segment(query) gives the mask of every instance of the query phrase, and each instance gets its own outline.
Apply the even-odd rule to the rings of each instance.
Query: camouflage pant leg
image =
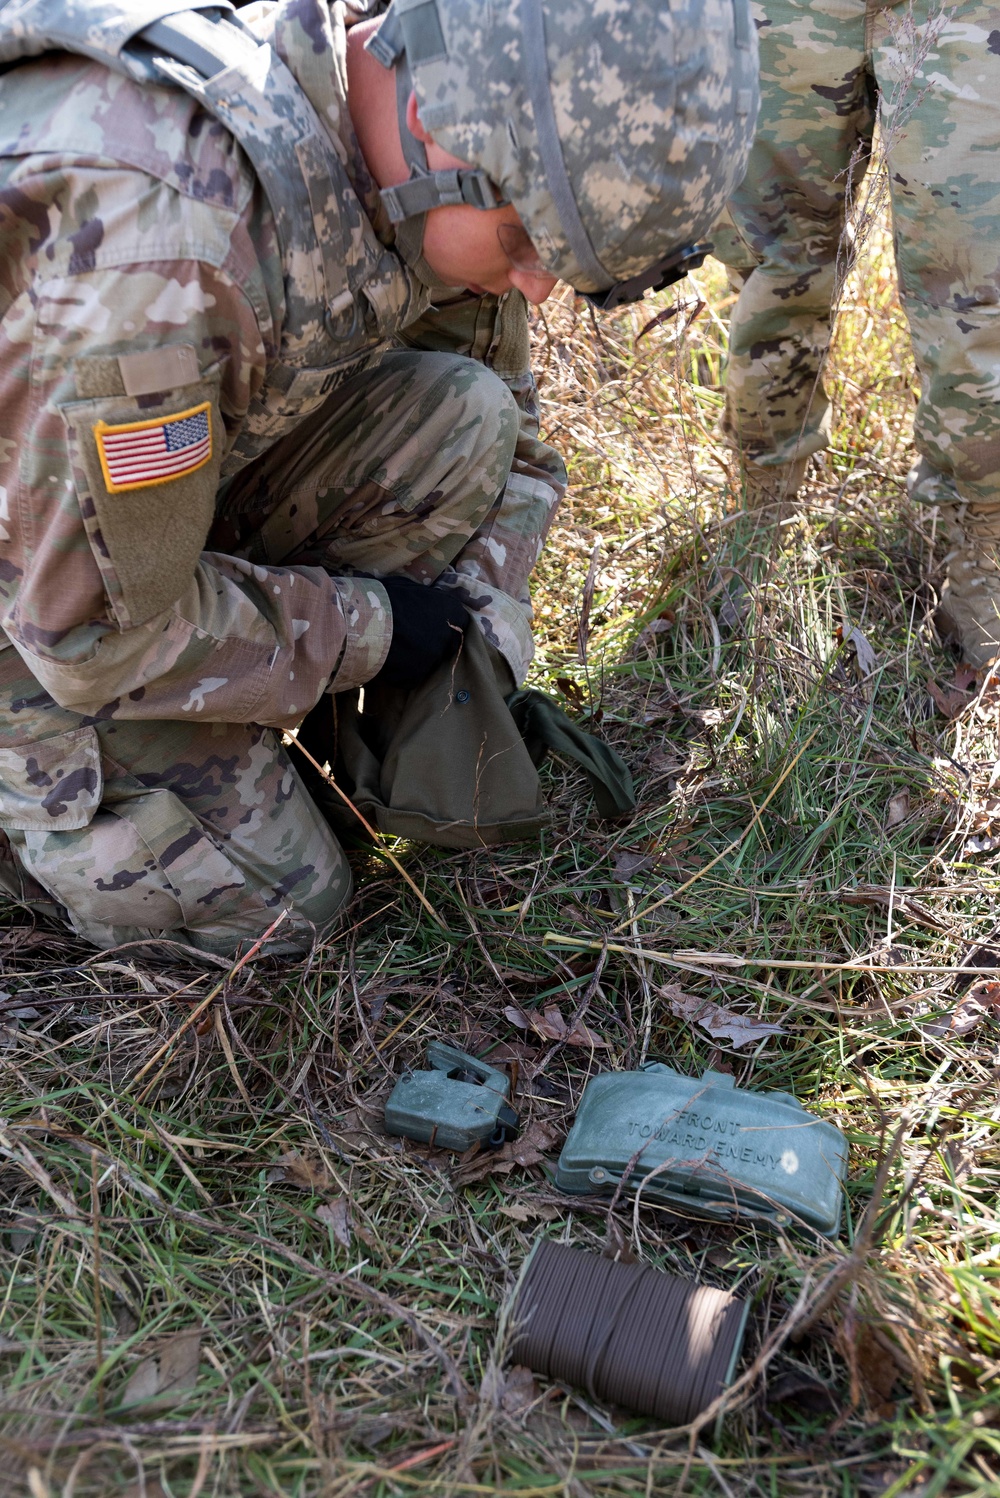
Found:
[[[4,878],[2,887],[35,903],[35,881],[64,908],[73,930],[101,947],[164,934],[227,957],[264,932],[282,910],[289,912],[269,951],[306,951],[315,933],[329,927],[351,892],[350,873],[341,849],[299,780],[275,732],[252,725],[110,720],[96,723],[60,708],[38,686],[12,648],[0,654],[0,765],[5,791],[0,821],[20,866],[20,888]]]
[[[731,202],[731,222],[718,233],[719,254],[744,283],[733,314],[725,425],[730,440],[760,464],[784,463],[825,446],[830,414],[820,383],[838,271],[837,258],[850,171],[858,178],[871,132],[875,89],[889,176],[899,280],[923,390],[915,424],[915,443],[925,458],[914,496],[935,503],[950,497],[988,506],[1000,499],[996,383],[1000,269],[994,245],[1000,210],[995,164],[1000,138],[1000,72],[991,13],[980,3],[945,9],[929,0],[866,11],[860,0],[819,0],[811,6],[769,0],[761,23],[762,113],[747,178]]]
[[[312,562],[340,570],[386,574],[398,572],[458,589],[486,635],[507,655],[517,681],[521,681],[532,653],[527,609],[519,602],[554,503],[548,488],[544,508],[533,493],[539,483],[510,476],[518,430],[518,413],[509,389],[495,374],[470,358],[447,353],[406,350],[388,353],[379,365],[341,387],[333,401],[235,481],[226,503],[247,511],[266,506],[271,512],[244,549],[249,560],[271,563]],[[517,483],[532,492],[523,499]]]
[[[533,615],[529,581],[568,482],[565,466],[559,453],[539,436],[538,394],[530,365],[530,334],[527,304],[519,292],[510,291],[501,298],[465,296],[437,304],[399,335],[410,348],[456,353],[475,358],[500,377],[513,396],[519,412],[519,433],[510,474],[489,514],[437,583],[454,588],[475,616],[485,637],[507,660],[517,685],[523,684],[535,650],[530,626]]]
[[[829,342],[848,178],[862,176],[874,125],[873,82],[866,59],[866,8],[863,0],[768,0],[753,7],[760,45],[762,99],[760,119],[746,178],[730,202],[728,219],[713,233],[717,251],[740,290],[731,320],[724,431],[747,458],[767,466],[792,462],[826,446],[830,415],[822,387],[822,368]]]
[[[973,511],[1000,505],[1000,223],[1000,41],[996,11],[979,3],[928,10],[927,4],[888,11],[877,17],[871,53],[881,95],[881,128],[885,139],[901,297],[908,320],[922,391],[915,418],[915,445],[928,462],[920,466],[926,477],[914,490],[915,496],[933,503],[955,495]]]
[[[333,399],[234,481],[226,504],[248,510],[265,508],[269,513],[244,550],[250,561],[289,564],[306,561],[328,565],[332,569],[386,574],[404,572],[423,582],[433,582],[456,557],[491,509],[508,476],[518,427],[513,398],[499,379],[470,359],[445,354],[395,351],[339,389]]]

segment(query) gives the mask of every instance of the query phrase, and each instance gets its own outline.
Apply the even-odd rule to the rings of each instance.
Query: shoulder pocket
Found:
[[[61,407],[79,500],[90,543],[115,617],[122,629],[141,625],[172,605],[189,583],[213,521],[224,435],[218,408],[218,381],[204,378],[155,400],[113,396],[68,402]]]
[[[103,781],[99,741],[94,727],[87,726],[18,747],[0,749],[0,828],[17,830],[68,831],[84,828],[90,823],[101,802]]]

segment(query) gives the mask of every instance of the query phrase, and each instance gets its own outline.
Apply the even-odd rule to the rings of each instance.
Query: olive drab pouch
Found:
[[[502,657],[489,646],[477,628],[468,628],[460,654],[411,693],[374,686],[365,689],[363,711],[357,693],[340,694],[335,700],[335,750],[330,756],[334,779],[376,831],[462,850],[535,838],[549,819],[536,769],[548,748],[582,765],[596,789],[600,786],[600,814],[621,816],[636,805],[627,769],[616,753],[578,729],[540,692],[511,693],[511,675]],[[324,794],[323,801],[338,828],[348,824]]]
[[[455,848],[469,848],[535,837],[548,820],[536,769],[504,699],[512,684],[506,664],[486,643],[478,629],[469,628],[458,656],[434,672],[422,685],[409,693],[375,686],[366,688],[362,712],[353,693],[337,697],[335,778],[371,825],[381,832]]]

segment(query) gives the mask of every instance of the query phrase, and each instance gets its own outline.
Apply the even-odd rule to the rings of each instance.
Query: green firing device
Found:
[[[612,1194],[627,1174],[624,1190],[687,1215],[724,1221],[745,1215],[775,1225],[806,1225],[827,1236],[837,1235],[848,1156],[847,1140],[836,1126],[811,1114],[790,1094],[737,1089],[732,1076],[707,1070],[700,1079],[686,1077],[662,1063],[650,1063],[638,1071],[600,1074],[588,1083],[556,1168],[556,1186],[570,1194]]]
[[[509,1102],[510,1082],[506,1074],[460,1050],[441,1042],[430,1042],[426,1055],[428,1069],[409,1072],[399,1078],[385,1106],[385,1122],[388,1133],[462,1152],[477,1144],[495,1148],[516,1136],[519,1118]]]

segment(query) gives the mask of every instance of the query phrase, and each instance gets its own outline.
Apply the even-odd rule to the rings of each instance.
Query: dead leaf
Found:
[[[949,720],[954,720],[960,715],[973,699],[974,693],[970,691],[959,689],[941,689],[933,679],[928,679],[927,686],[931,697],[942,716]]]
[[[18,1214],[13,1220],[7,1230],[9,1237],[10,1251],[17,1256],[33,1247],[38,1236],[41,1225],[38,1216],[32,1215]]]
[[[961,852],[962,858],[976,853],[989,853],[1000,849],[1000,836],[993,834],[978,834],[970,837],[962,846]]]
[[[878,966],[905,966],[913,961],[913,953],[895,944],[883,947],[875,948],[870,952],[867,960]]]
[[[661,311],[644,325],[634,339],[635,345],[651,331],[663,325],[674,317],[682,310],[682,305],[679,301]]]
[[[291,1151],[281,1156],[267,1172],[266,1179],[269,1184],[287,1184],[303,1191],[318,1193],[332,1189],[335,1184],[321,1159],[313,1154],[304,1155],[297,1151]]]
[[[158,1406],[164,1407],[182,1402],[197,1381],[202,1331],[200,1327],[191,1327],[177,1334],[162,1344],[156,1355],[145,1358],[139,1363],[126,1383],[121,1400],[121,1408],[145,1404],[155,1400]]]
[[[835,1332],[835,1342],[847,1363],[850,1374],[852,1406],[857,1407],[863,1395],[866,1405],[881,1417],[890,1418],[895,1410],[890,1400],[900,1374],[908,1381],[912,1381],[913,1369],[909,1357],[881,1325],[857,1319],[849,1310]]]
[[[949,1141],[945,1146],[944,1153],[949,1165],[956,1185],[961,1186],[972,1171],[978,1160],[978,1150],[973,1146],[968,1144]]]
[[[348,1200],[341,1195],[319,1206],[316,1210],[316,1217],[330,1226],[336,1242],[347,1248],[351,1247],[352,1237],[352,1226]]]
[[[32,927],[14,926],[6,929],[0,935],[0,949],[10,949],[16,951],[24,951],[41,946],[50,946],[58,939],[50,932],[38,930]]]
[[[782,1023],[767,1022],[723,1007],[709,1000],[687,994],[676,985],[663,985],[659,991],[677,1017],[699,1025],[715,1038],[727,1038],[735,1049],[782,1032]]]
[[[790,1369],[768,1381],[766,1397],[768,1406],[781,1403],[788,1403],[809,1414],[825,1414],[835,1412],[836,1402],[829,1388],[814,1376],[800,1369]]]
[[[636,637],[633,648],[634,653],[639,654],[644,650],[648,653],[656,653],[658,649],[657,638],[670,633],[673,625],[673,620],[661,616],[652,620],[641,629]]]
[[[542,1395],[530,1369],[522,1365],[514,1365],[504,1376],[499,1401],[501,1408],[510,1416],[522,1415],[533,1406]]]
[[[609,1047],[609,1042],[599,1037],[579,1017],[569,1026],[557,1005],[548,1005],[540,1016],[537,1011],[525,1012],[517,1005],[509,1005],[503,1011],[504,1016],[518,1028],[532,1030],[544,1039],[592,1049],[605,1049]]]
[[[555,684],[562,695],[566,697],[575,708],[582,709],[585,704],[585,696],[580,686],[568,677],[558,677]]]
[[[974,983],[968,991],[967,996],[973,999],[986,1010],[995,1011],[1000,1009],[1000,981],[991,979],[980,979]]]
[[[651,773],[659,775],[663,774],[678,775],[686,766],[686,759],[672,747],[666,749],[658,745],[650,749],[643,763],[643,768]]]
[[[515,1038],[477,1047],[470,1046],[466,1048],[473,1054],[482,1054],[488,1050],[490,1064],[500,1067],[506,1066],[513,1074],[513,1069],[519,1069],[522,1082],[533,1074],[532,1068],[538,1059],[537,1050],[522,1040]]]
[[[540,1121],[532,1121],[516,1140],[505,1143],[500,1149],[493,1150],[476,1147],[461,1156],[451,1175],[456,1185],[472,1184],[494,1174],[506,1174],[517,1167],[525,1169],[542,1162],[561,1140],[561,1131],[556,1125]]]
[[[908,790],[902,790],[888,799],[885,826],[887,830],[892,828],[903,822],[909,814],[910,808],[910,799]]]
[[[532,1028],[531,1021],[526,1013],[518,1006],[512,1004],[504,1008],[502,1012],[505,1018],[519,1029],[528,1029]]]
[[[655,862],[655,855],[631,850],[624,850],[615,857],[614,866],[615,875],[622,883],[627,884],[639,874],[651,867]]]
[[[932,1019],[919,1020],[919,1028],[926,1034],[935,1038],[959,1038],[972,1032],[987,1018],[996,1016],[1000,1006],[1000,981],[984,980],[974,984],[963,993],[950,1013],[946,1013]]]
[[[384,1415],[356,1421],[350,1427],[350,1439],[372,1453],[396,1432],[402,1422],[390,1415]]]
[[[859,1328],[856,1340],[856,1353],[858,1372],[869,1396],[884,1402],[890,1399],[899,1373],[898,1358],[894,1350],[888,1343],[888,1339],[874,1327],[864,1324]]]
[[[637,1257],[621,1225],[613,1213],[609,1213],[606,1219],[605,1235],[600,1257],[627,1264],[637,1262]]]
[[[970,968],[1000,968],[1000,949],[987,943],[973,945],[964,953],[956,973],[955,988],[966,987],[977,980],[975,974],[967,974],[962,970]],[[993,940],[996,935],[995,931],[989,940]]]
[[[866,678],[877,666],[877,655],[865,636],[857,626],[849,626],[845,629],[838,628],[837,635],[844,646],[850,645],[854,647],[858,666],[861,675]]]
[[[16,1019],[36,1019],[41,1017],[41,1012],[23,1001],[24,995],[13,995],[8,991],[0,989],[0,1012],[5,1020]]]
[[[500,1214],[516,1222],[523,1223],[537,1220],[552,1221],[562,1217],[563,1213],[561,1209],[553,1205],[542,1203],[516,1203],[499,1208]]]
[[[510,1150],[513,1163],[522,1168],[527,1168],[541,1162],[552,1150],[555,1144],[561,1141],[561,1131],[557,1125],[540,1121],[533,1121],[517,1138],[503,1148]]]

